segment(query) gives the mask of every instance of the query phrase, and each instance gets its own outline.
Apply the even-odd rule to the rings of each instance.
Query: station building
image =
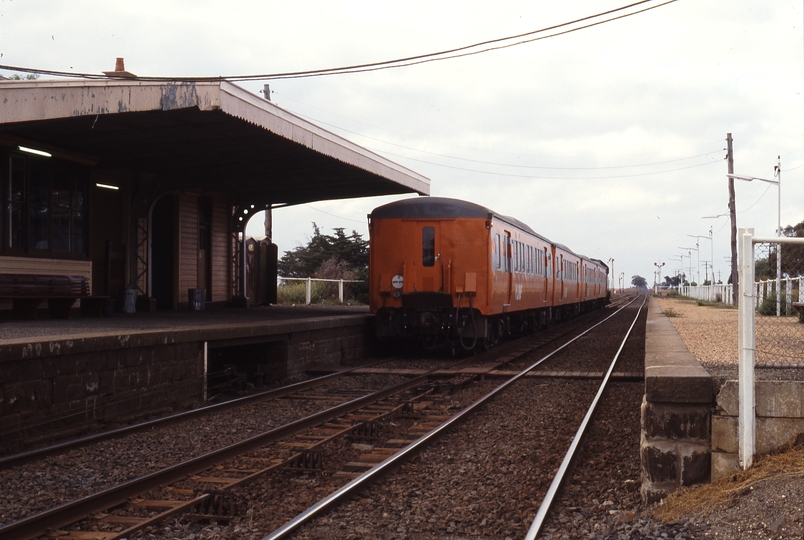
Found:
[[[316,201],[404,193],[430,194],[428,179],[307,121],[227,81],[150,81],[137,78],[121,69],[106,79],[0,81],[0,274],[84,276],[89,281],[92,295],[114,298],[117,310],[178,310],[187,306],[193,290],[204,290],[206,303],[246,302],[244,232],[248,219],[261,210]],[[1,302],[0,309],[9,309],[9,302]]]

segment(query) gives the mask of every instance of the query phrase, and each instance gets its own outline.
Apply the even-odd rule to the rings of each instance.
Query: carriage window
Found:
[[[435,232],[434,227],[422,227],[422,265],[426,267],[433,267],[435,262]]]

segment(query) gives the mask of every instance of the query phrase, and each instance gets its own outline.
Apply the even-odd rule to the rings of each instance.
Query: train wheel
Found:
[[[488,350],[494,347],[499,341],[500,336],[499,331],[501,325],[500,321],[489,320],[488,324],[486,326],[486,331],[483,342],[483,346],[484,350]]]

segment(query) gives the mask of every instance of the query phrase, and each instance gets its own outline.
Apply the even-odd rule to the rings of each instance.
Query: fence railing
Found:
[[[679,287],[679,295],[712,302],[717,301],[733,305],[732,284],[717,284],[705,286],[683,286]]]
[[[789,316],[786,306],[796,307],[801,301],[801,278],[783,278],[783,274],[800,276],[804,275],[804,262],[799,254],[804,248],[804,238],[758,238],[753,236],[753,229],[739,229],[738,265],[739,269],[738,334],[739,362],[738,376],[739,398],[739,420],[738,424],[740,465],[745,469],[751,467],[756,449],[755,382],[755,368],[758,358],[763,366],[801,366],[804,361],[804,327],[799,317]],[[761,263],[770,273],[774,267],[770,263],[775,256],[776,275],[774,279],[755,282],[755,270]],[[783,251],[794,250],[799,256],[783,258]]]
[[[362,280],[327,279],[319,278],[304,278],[282,277],[277,277],[277,285],[282,284],[283,281],[301,281],[306,282],[306,305],[311,305],[312,289],[312,282],[337,282],[339,285],[339,300],[342,304],[344,300],[344,283],[362,283]]]

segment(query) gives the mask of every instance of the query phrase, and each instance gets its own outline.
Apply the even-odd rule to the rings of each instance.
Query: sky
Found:
[[[661,264],[663,276],[683,271],[703,280],[711,271],[724,282],[728,279],[730,254],[726,135],[733,134],[734,174],[776,181],[775,166],[781,162],[781,208],[778,212],[779,183],[735,181],[738,227],[752,227],[759,236],[775,236],[779,216],[784,227],[804,220],[804,1],[682,0],[665,4],[655,0],[616,13],[633,15],[583,29],[580,23],[561,28],[577,30],[549,37],[557,31],[530,34],[543,39],[463,57],[371,72],[235,83],[258,95],[268,82],[274,104],[431,179],[431,195],[466,199],[523,221],[539,233],[579,253],[611,263],[616,284],[640,274],[651,285]],[[477,2],[472,0],[387,2],[351,1],[264,2],[188,0],[140,0],[126,3],[103,0],[0,0],[0,65],[84,73],[112,71],[116,57],[124,57],[126,70],[142,76],[218,76],[264,74],[331,68],[412,57],[536,31],[629,5],[626,0],[562,0]],[[406,196],[319,202],[274,210],[273,238],[282,253],[308,242],[315,222],[326,235],[338,226],[368,236],[366,216],[374,207]],[[252,235],[263,235],[261,215],[256,215],[247,229]]]

